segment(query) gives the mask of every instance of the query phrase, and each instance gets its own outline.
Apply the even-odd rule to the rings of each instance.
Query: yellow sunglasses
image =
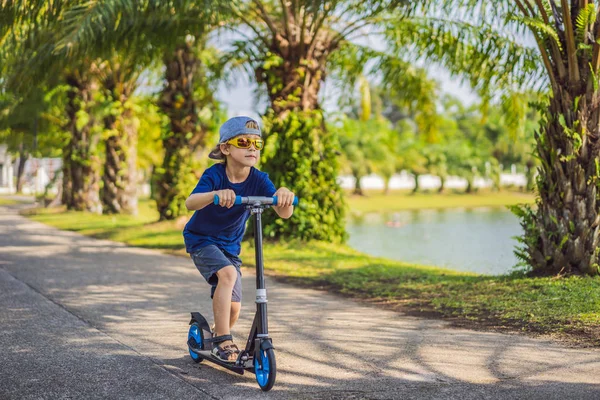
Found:
[[[264,147],[264,143],[262,139],[258,138],[254,139],[242,137],[238,137],[230,140],[225,143],[230,144],[238,148],[245,149],[249,149],[253,144],[256,150],[260,150]]]

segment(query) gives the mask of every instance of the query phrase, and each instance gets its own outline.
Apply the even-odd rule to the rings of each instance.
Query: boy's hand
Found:
[[[229,189],[224,189],[226,190],[218,190],[213,193],[219,197],[219,205],[223,207],[231,208],[234,204],[236,196],[235,192],[233,190]]]
[[[295,196],[293,192],[292,192],[288,189],[284,187],[280,187],[275,193],[274,196],[277,196],[277,207],[288,207],[292,206],[294,199]]]

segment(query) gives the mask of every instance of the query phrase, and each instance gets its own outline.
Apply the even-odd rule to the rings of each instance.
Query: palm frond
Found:
[[[364,75],[369,76],[371,80],[379,82],[379,88],[392,96],[396,104],[416,114],[420,132],[428,141],[433,142],[437,134],[437,128],[435,124],[437,109],[436,102],[438,97],[439,87],[438,83],[429,77],[425,69],[417,67],[413,62],[406,60],[391,52],[381,51],[368,47],[345,41],[338,50],[329,59],[328,70],[330,75],[338,85],[343,94],[339,100],[346,102],[354,97],[356,82]]]
[[[545,23],[542,19],[523,16],[517,15],[511,15],[509,19],[528,28],[533,32],[539,35],[540,38],[544,40],[551,40],[557,45],[560,50],[562,50],[562,44],[558,33],[553,25]]]
[[[175,0],[167,2],[156,0],[149,0],[144,2],[128,1],[91,0],[70,8],[65,12],[61,35],[55,51],[67,55],[73,52],[100,54],[110,52],[115,48],[126,50],[130,47],[133,51],[140,47],[162,48],[174,47],[177,42],[184,40],[187,35],[196,36],[203,36],[217,24],[222,16],[220,4],[217,0],[194,1],[190,0]]]
[[[488,24],[480,26],[464,21],[444,18],[422,16],[399,20],[388,20],[383,33],[390,48],[399,53],[412,53],[416,59],[426,59],[444,66],[450,73],[467,78],[472,87],[481,93],[489,92],[492,87],[499,90],[512,90],[515,85],[520,86],[539,88],[545,83],[541,60],[537,48],[530,47],[517,40],[509,33],[501,32]]]
[[[220,58],[219,62],[223,69],[223,79],[227,87],[230,88],[237,83],[237,80],[242,73],[251,78],[254,76],[254,72],[258,66],[264,62],[263,54],[255,42],[244,40],[235,40],[227,51],[220,53]]]
[[[587,5],[587,7],[581,9],[576,19],[577,40],[579,44],[588,43],[587,36],[588,32],[590,31],[596,21],[597,16],[596,5],[592,3]]]

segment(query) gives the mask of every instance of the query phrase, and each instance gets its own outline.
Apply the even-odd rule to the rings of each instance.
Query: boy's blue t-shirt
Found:
[[[238,256],[241,249],[241,242],[245,229],[245,224],[251,213],[243,206],[234,206],[228,209],[212,203],[200,210],[195,211],[192,217],[186,225],[183,232],[187,253],[193,253],[206,246],[212,244],[232,255]],[[212,166],[205,171],[191,194],[211,192],[217,190],[232,189],[238,196],[273,196],[276,191],[274,184],[268,179],[268,174],[251,167],[249,175],[245,181],[240,183],[231,183],[226,174],[224,164],[220,163]]]

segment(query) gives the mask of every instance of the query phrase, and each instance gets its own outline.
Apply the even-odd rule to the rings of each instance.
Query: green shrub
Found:
[[[325,131],[322,113],[316,110],[306,112],[291,112],[277,116],[272,111],[264,117],[264,134],[266,145],[263,154],[263,171],[267,172],[277,188],[284,186],[293,191],[300,199],[300,203],[289,220],[282,220],[273,213],[264,213],[264,238],[296,238],[306,240],[314,239],[340,243],[346,240],[345,221],[346,207],[342,191],[336,180],[339,169],[339,144],[335,133]]]

